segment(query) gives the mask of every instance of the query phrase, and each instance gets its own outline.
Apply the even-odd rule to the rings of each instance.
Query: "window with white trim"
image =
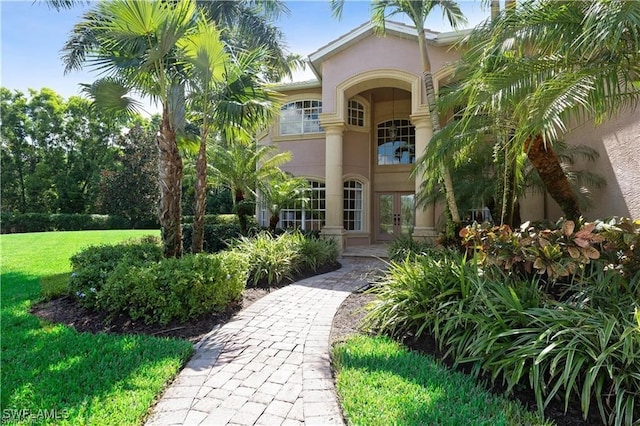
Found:
[[[280,114],[280,135],[293,135],[311,133],[318,133],[323,132],[319,119],[319,115],[322,111],[322,101],[318,100],[301,100],[285,104],[281,109]]]
[[[348,100],[348,124],[353,126],[364,127],[365,125],[365,110],[364,105],[359,102],[355,100]]]
[[[377,165],[415,164],[415,127],[411,124],[409,120],[401,119],[385,121],[377,125]]]
[[[278,227],[285,229],[320,230],[325,224],[326,205],[325,186],[324,182],[312,180],[309,181],[311,190],[309,193],[309,202],[304,206],[300,203],[282,209],[280,213],[280,220]],[[263,202],[259,214],[259,225],[264,226],[269,226],[269,214]]]
[[[343,225],[345,230],[350,231],[363,231],[363,184],[354,180],[344,181],[344,194],[343,198],[344,202]]]

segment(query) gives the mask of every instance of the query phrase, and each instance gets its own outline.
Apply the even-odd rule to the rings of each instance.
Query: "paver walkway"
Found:
[[[343,420],[335,393],[329,354],[329,336],[333,318],[338,308],[349,293],[367,284],[367,275],[382,265],[377,259],[357,258],[343,258],[340,270],[306,279],[270,293],[241,312],[198,344],[195,354],[152,410],[146,425],[270,425],[343,425]]]

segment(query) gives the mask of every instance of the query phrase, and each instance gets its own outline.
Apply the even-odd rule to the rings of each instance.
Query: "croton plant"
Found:
[[[494,226],[487,223],[470,225],[462,229],[459,234],[464,247],[470,255],[475,255],[483,265],[495,265],[512,272],[529,275],[534,272],[545,277],[551,283],[563,280],[567,277],[575,278],[576,274],[584,270],[585,266],[595,261],[603,262],[607,268],[617,269],[629,278],[640,272],[640,220],[633,220],[625,218],[613,218],[605,221],[585,222],[576,223],[572,221],[561,219],[554,224],[547,224],[526,222],[519,229],[513,230],[508,225]]]

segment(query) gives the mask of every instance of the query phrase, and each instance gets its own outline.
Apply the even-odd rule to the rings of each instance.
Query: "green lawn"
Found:
[[[175,375],[191,353],[192,345],[186,341],[138,336],[96,335],[78,332],[63,326],[44,323],[29,313],[30,306],[42,297],[40,281],[59,283],[64,275],[70,272],[69,257],[84,246],[105,243],[113,243],[158,232],[157,231],[91,231],[0,235],[1,271],[1,393],[2,423],[13,422],[18,410],[24,410],[20,416],[25,424],[48,417],[58,416],[47,423],[78,425],[87,424],[139,424],[165,383]]]
[[[354,336],[346,342],[335,347],[333,353],[337,372],[337,389],[348,424],[359,425],[536,425],[547,424],[534,413],[528,412],[517,403],[492,395],[478,386],[471,377],[448,369],[434,359],[408,350],[389,338],[382,337]]]

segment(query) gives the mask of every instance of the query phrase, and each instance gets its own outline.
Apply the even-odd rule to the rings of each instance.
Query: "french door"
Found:
[[[388,193],[377,193],[376,236],[376,241],[387,241],[391,240],[395,237],[410,235],[413,230],[415,222],[415,196],[413,193],[401,192],[390,192]]]

